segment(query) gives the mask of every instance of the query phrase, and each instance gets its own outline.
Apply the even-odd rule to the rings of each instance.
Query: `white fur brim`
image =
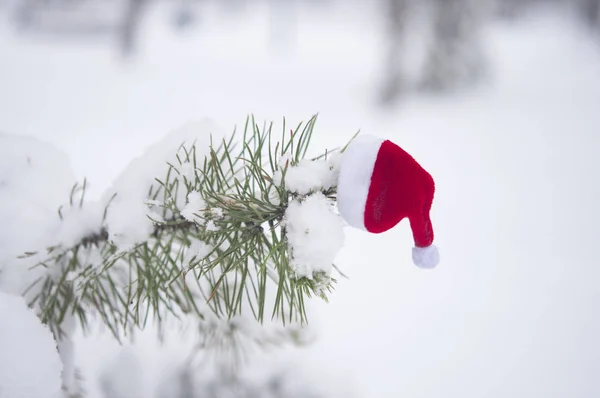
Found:
[[[412,255],[413,263],[420,268],[429,269],[435,268],[439,264],[440,257],[438,248],[434,244],[424,248],[417,247],[413,247],[412,251]]]
[[[367,135],[358,135],[350,144],[342,156],[338,181],[337,192],[337,203],[340,214],[350,226],[360,229],[365,230],[364,219],[365,208],[375,164],[381,146],[384,140],[378,137]]]

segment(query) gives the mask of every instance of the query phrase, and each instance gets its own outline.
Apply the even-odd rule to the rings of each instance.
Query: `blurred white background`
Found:
[[[341,279],[328,304],[312,301],[309,311],[317,339],[308,347],[256,353],[245,370],[250,381],[287,371],[296,385],[285,397],[446,397],[600,397],[600,332],[597,245],[600,131],[600,17],[597,1],[374,1],[278,0],[181,1],[6,0],[0,4],[0,131],[47,141],[66,154],[76,177],[89,179],[89,198],[99,197],[131,160],[186,122],[209,117],[230,131],[252,112],[260,120],[304,120],[319,112],[313,147],[317,150],[343,145],[357,130],[390,138],[413,154],[436,179],[437,190],[432,217],[442,261],[437,270],[423,271],[410,264],[411,231],[405,223],[380,236],[349,229],[337,264],[350,279]],[[160,347],[152,329],[122,349],[104,332],[76,339],[76,356],[88,397],[103,397],[102,382],[112,384],[114,397],[185,397],[158,391],[191,348],[176,332]]]

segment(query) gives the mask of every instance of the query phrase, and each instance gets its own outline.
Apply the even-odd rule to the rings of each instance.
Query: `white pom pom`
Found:
[[[428,269],[434,268],[438,265],[440,257],[438,249],[435,245],[431,245],[423,248],[419,247],[413,247],[412,252],[412,258],[415,265],[421,268]]]

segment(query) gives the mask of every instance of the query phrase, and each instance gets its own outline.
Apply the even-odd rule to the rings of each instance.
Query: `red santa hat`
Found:
[[[404,218],[408,218],[413,233],[414,243],[412,258],[415,265],[424,268],[433,268],[440,262],[437,247],[433,245],[434,235],[429,213],[433,202],[435,186],[432,176],[409,154],[393,142],[368,135],[359,135],[347,147],[342,156],[337,191],[337,201],[340,214],[350,226],[374,233],[382,233],[394,227]]]

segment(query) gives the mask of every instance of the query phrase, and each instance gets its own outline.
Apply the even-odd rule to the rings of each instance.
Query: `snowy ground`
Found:
[[[419,270],[410,263],[411,234],[406,223],[379,237],[347,229],[346,244],[336,262],[351,279],[341,281],[329,305],[314,303],[311,314],[320,338],[307,350],[287,350],[260,360],[290,366],[324,388],[328,396],[387,397],[588,397],[600,395],[600,350],[597,305],[600,301],[595,246],[600,213],[595,207],[600,197],[597,153],[600,149],[600,48],[557,13],[536,14],[517,24],[490,27],[485,40],[493,68],[490,82],[477,90],[446,97],[411,96],[390,112],[379,110],[373,105],[380,47],[379,36],[366,16],[374,11],[349,7],[341,12],[325,7],[320,14],[310,8],[302,12],[295,51],[271,54],[266,46],[265,11],[259,8],[233,18],[214,13],[212,21],[206,15],[202,29],[179,35],[167,29],[164,15],[157,13],[147,23],[142,51],[136,59],[124,64],[115,57],[108,43],[56,43],[15,37],[7,24],[0,25],[0,131],[31,136],[50,142],[67,154],[76,175],[91,180],[91,197],[98,197],[131,159],[179,125],[208,116],[225,126],[242,123],[247,113],[254,112],[259,119],[305,120],[315,111],[321,114],[313,147],[331,148],[345,142],[357,129],[391,138],[415,155],[436,179],[438,189],[432,217],[443,261],[435,271]],[[79,341],[78,361],[89,375],[111,365],[118,348],[105,336]],[[154,349],[152,336],[146,335],[133,350],[141,358],[149,381],[187,348],[175,342],[163,349]]]

